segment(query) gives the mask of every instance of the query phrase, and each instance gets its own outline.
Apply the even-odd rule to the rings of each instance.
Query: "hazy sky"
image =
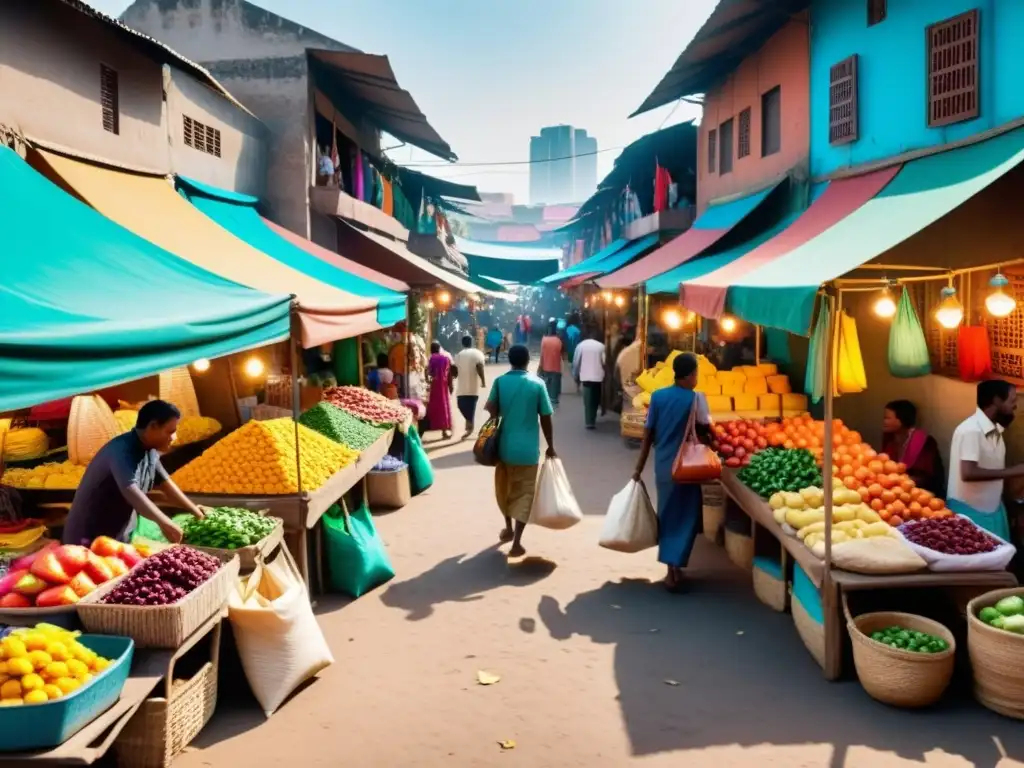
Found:
[[[529,138],[543,126],[567,123],[585,129],[599,142],[599,178],[609,170],[620,147],[659,127],[699,116],[699,108],[682,102],[630,120],[626,117],[641,104],[709,15],[717,0],[341,0],[257,0],[261,6],[369,53],[388,54],[401,85],[411,93],[436,130],[448,141],[464,164],[528,160]],[[506,166],[445,165],[424,152],[404,149],[390,154],[399,162],[415,162],[425,172],[474,184],[485,191],[513,191],[518,202],[528,202],[528,165]],[[100,10],[116,17],[130,4],[130,0],[87,0]]]

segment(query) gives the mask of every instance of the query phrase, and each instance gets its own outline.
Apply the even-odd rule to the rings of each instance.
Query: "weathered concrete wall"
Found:
[[[0,4],[0,122],[21,131],[28,136],[116,163],[162,171],[169,169],[169,159],[163,110],[161,65],[141,55],[104,24],[61,5],[48,3],[38,6],[29,0],[11,0]],[[113,68],[118,74],[119,133],[104,130],[100,99],[100,63]]]

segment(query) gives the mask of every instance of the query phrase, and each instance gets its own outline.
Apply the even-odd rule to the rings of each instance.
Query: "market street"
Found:
[[[438,477],[434,488],[399,512],[375,518],[398,573],[394,581],[354,602],[329,597],[319,603],[319,619],[337,661],[267,721],[254,703],[225,690],[213,720],[175,766],[485,766],[518,764],[538,767],[631,765],[860,767],[917,766],[1011,766],[1024,758],[1024,728],[979,707],[965,691],[925,714],[888,708],[870,699],[854,679],[829,684],[802,645],[787,614],[776,614],[755,600],[747,577],[729,564],[723,552],[700,537],[695,554],[696,585],[691,593],[672,597],[654,583],[663,575],[652,551],[630,556],[603,550],[595,544],[608,498],[623,486],[637,454],[624,446],[612,415],[600,421],[595,434],[583,430],[581,401],[570,384],[555,419],[555,441],[587,519],[567,532],[528,529],[523,542],[532,558],[511,567],[494,545],[501,524],[491,492],[491,471],[474,465],[469,442],[438,447],[436,432],[425,439]],[[478,685],[478,670],[501,676],[497,685]],[[516,743],[508,752],[498,745],[507,739]],[[488,379],[506,368],[490,365]]]

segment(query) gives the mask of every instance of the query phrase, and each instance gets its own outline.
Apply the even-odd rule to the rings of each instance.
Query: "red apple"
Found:
[[[79,597],[71,587],[65,584],[48,589],[38,595],[36,599],[36,607],[43,608],[73,605],[79,601]]]
[[[29,571],[26,569],[21,569],[17,570],[9,570],[6,576],[0,579],[0,597],[4,596],[12,592],[16,583]]]
[[[122,551],[124,544],[110,537],[104,536],[100,536],[94,540],[90,548],[92,552],[102,557],[116,556]]]
[[[32,599],[23,595],[12,592],[0,598],[0,608],[12,608],[16,609],[25,608],[29,608],[33,606]]]
[[[129,568],[132,568],[144,559],[135,547],[129,544],[126,544],[118,556]]]
[[[40,578],[31,573],[25,573],[14,586],[14,591],[22,595],[32,597],[48,589],[50,585]]]
[[[11,563],[10,570],[28,570],[32,564],[39,556],[60,546],[59,541],[53,540],[43,547],[33,552],[18,558]]]
[[[96,589],[97,585],[88,575],[84,570],[73,578],[69,585],[80,598],[85,596]]]
[[[94,553],[90,552],[87,563],[83,571],[94,583],[98,585],[110,580],[114,577],[114,573],[108,562],[103,558]]]
[[[115,576],[120,576],[128,573],[129,568],[119,557],[113,556],[103,558]]]
[[[70,577],[65,571],[56,555],[56,551],[50,551],[43,554],[34,561],[29,572],[52,585],[65,584],[70,581]]]
[[[55,549],[54,554],[66,573],[72,577],[78,574],[85,566],[88,560],[89,550],[85,547],[77,545],[65,545]]]

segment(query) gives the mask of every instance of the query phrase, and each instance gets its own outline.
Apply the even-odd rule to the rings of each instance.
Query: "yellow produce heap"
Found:
[[[211,417],[199,416],[184,416],[179,421],[173,446],[178,447],[204,440],[220,432],[222,427],[219,421]],[[113,413],[121,433],[127,432],[136,426],[139,411],[121,408]]]
[[[78,642],[79,633],[46,624],[41,624],[33,629],[17,629],[0,643],[0,706],[5,707],[46,703],[71,693],[90,682],[112,663]]]
[[[52,490],[63,489],[76,489],[84,474],[86,467],[72,464],[69,460],[58,463],[52,462],[42,464],[30,469],[16,468],[6,469],[0,481],[3,485],[24,489],[48,489]]]
[[[182,490],[192,493],[250,495],[280,495],[298,492],[295,459],[295,425],[291,419],[283,418],[266,421],[250,421],[218,442],[172,476]],[[299,424],[302,491],[317,490],[334,474],[355,461],[359,454],[346,446],[337,443]]]

